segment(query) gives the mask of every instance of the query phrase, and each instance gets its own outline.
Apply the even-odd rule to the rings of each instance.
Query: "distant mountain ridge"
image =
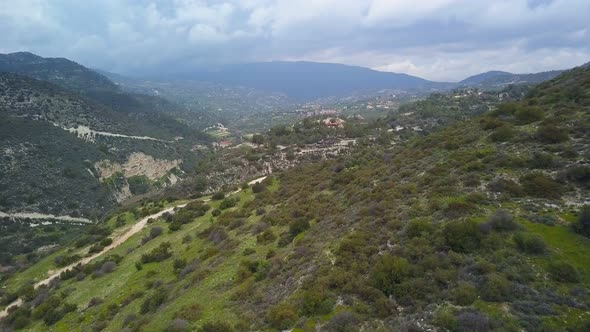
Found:
[[[469,77],[459,82],[458,85],[475,86],[498,86],[524,83],[535,84],[550,80],[556,77],[560,74],[564,72],[564,70],[554,70],[545,72],[525,74],[515,74],[503,71],[490,71]]]
[[[204,81],[237,86],[244,86],[266,91],[281,92],[299,101],[306,101],[328,97],[342,97],[361,92],[371,92],[385,89],[411,91],[432,91],[443,90],[451,87],[452,83],[436,82],[405,74],[378,71],[367,68],[340,64],[307,62],[284,62],[278,61],[257,63],[222,65],[173,75],[169,78],[178,79]]]

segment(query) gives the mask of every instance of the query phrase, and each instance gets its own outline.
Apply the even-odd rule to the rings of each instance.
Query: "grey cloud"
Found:
[[[46,56],[66,56],[89,66],[133,74],[150,73],[188,69],[192,66],[222,63],[276,60],[310,60],[347,63],[394,71],[402,71],[432,79],[455,80],[484,70],[501,69],[521,72],[564,68],[590,60],[590,3],[586,0],[492,0],[488,1],[454,0],[406,1],[396,0],[214,0],[134,0],[130,1],[100,0],[5,0],[0,3],[0,47],[4,52],[26,50]]]

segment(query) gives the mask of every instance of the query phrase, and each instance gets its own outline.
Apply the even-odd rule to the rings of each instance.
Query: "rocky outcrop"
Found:
[[[95,163],[95,169],[98,171],[101,182],[119,172],[120,172],[127,178],[134,176],[147,176],[150,180],[155,181],[165,176],[172,170],[180,165],[182,161],[180,160],[170,160],[156,159],[153,157],[140,152],[135,152],[130,155],[125,163],[121,164],[107,160],[103,160]]]

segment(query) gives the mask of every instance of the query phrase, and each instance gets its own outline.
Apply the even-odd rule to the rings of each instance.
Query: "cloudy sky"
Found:
[[[0,5],[0,52],[29,51],[44,56],[67,57],[88,66],[129,74],[160,70],[165,71],[182,64],[197,65],[278,60],[303,60],[341,63],[364,66],[380,70],[406,73],[434,80],[460,80],[472,74],[494,69],[524,73],[572,67],[590,61],[590,0],[167,0],[1,0]]]

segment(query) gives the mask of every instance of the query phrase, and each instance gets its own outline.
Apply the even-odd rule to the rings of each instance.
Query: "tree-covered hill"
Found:
[[[71,330],[83,325],[95,330],[170,331],[246,331],[250,330],[339,331],[447,331],[587,331],[590,318],[590,229],[588,199],[590,195],[590,70],[579,67],[533,89],[523,101],[504,103],[478,116],[453,123],[443,129],[393,145],[385,141],[357,145],[353,152],[336,159],[303,164],[234,195],[215,194],[211,202],[193,204],[151,221],[147,228],[93,263],[62,274],[59,280],[34,290],[30,283],[43,277],[44,271],[87,254],[88,249],[62,250],[7,281],[3,304],[19,296],[26,303],[1,322],[9,328],[40,330]],[[159,210],[169,201],[120,213],[106,224],[118,234],[141,217]]]

